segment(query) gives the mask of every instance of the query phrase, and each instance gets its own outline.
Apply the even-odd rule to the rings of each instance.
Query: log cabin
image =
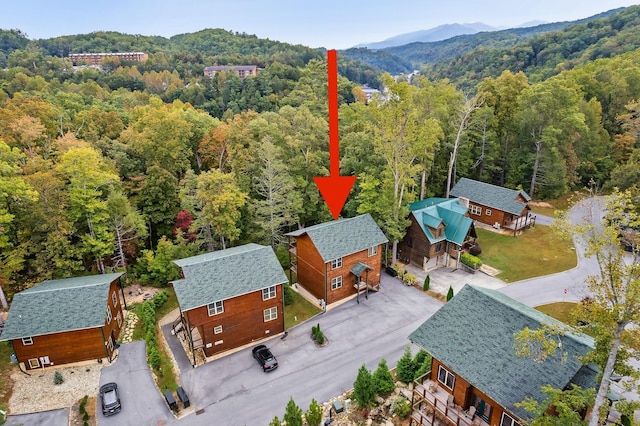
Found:
[[[379,288],[383,249],[388,240],[369,214],[323,223],[285,234],[290,237],[291,271],[297,274],[297,283],[317,298],[321,307],[337,302],[354,295],[358,298],[363,291],[368,298],[368,291]]]
[[[467,204],[472,219],[499,229],[504,228],[518,230],[527,227],[531,221],[530,208],[528,203],[532,200],[525,191],[506,188],[462,177],[451,190],[449,195],[461,199],[463,204]]]
[[[15,356],[22,367],[27,370],[90,360],[113,360],[117,344],[124,321],[123,307],[124,299],[121,283],[122,273],[115,273],[46,281],[14,295],[7,320],[0,340],[11,342]]]
[[[535,356],[517,356],[515,348],[514,334],[526,328],[537,329],[544,325],[556,326],[565,331],[566,325],[497,291],[466,284],[455,296],[414,331],[408,338],[433,356],[430,371],[416,380],[413,393],[411,425],[432,425],[440,421],[458,425],[480,425],[523,426],[531,416],[519,403],[529,397],[541,403],[547,398],[541,386],[550,385],[557,389],[566,389],[575,383],[583,388],[596,386],[597,366],[583,363],[580,359],[594,348],[594,340],[589,336],[569,330],[550,337],[558,340],[558,349],[543,360]]]
[[[230,248],[174,261],[181,269],[182,278],[172,283],[179,303],[182,330],[186,330],[192,365],[196,365],[195,351],[202,350],[207,357],[231,350],[265,338],[277,335],[284,332],[284,319],[283,286],[288,280],[272,248],[255,244],[246,245]]]
[[[464,244],[467,240],[476,238],[475,228],[473,224],[473,220],[469,218],[468,209],[457,199],[429,198],[411,204],[409,208],[410,212],[409,219],[411,223],[404,237],[398,245],[398,259],[405,263],[410,263],[419,267],[426,271],[432,266],[443,266],[459,267],[461,254]],[[433,258],[436,264],[430,263]]]

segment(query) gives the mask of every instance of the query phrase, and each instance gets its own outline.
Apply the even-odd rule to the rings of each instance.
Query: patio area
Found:
[[[433,426],[488,426],[490,425],[474,414],[473,410],[469,411],[458,405],[453,403],[453,395],[440,386],[438,383],[427,379],[430,375],[430,372],[423,376],[414,382],[413,399],[413,407],[411,421],[410,425]]]

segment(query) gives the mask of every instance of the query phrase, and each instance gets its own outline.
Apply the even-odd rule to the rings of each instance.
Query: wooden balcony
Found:
[[[417,379],[414,383],[412,411],[410,425],[433,426],[490,426],[478,416],[469,416],[464,408],[454,404],[450,397],[452,395],[437,383],[428,379],[431,373],[429,372]]]

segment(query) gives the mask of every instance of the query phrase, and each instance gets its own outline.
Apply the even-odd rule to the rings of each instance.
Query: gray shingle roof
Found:
[[[342,257],[388,242],[388,240],[369,214],[328,222],[308,227],[286,234],[288,236],[298,237],[306,233],[309,236],[325,263],[333,260]]]
[[[520,194],[527,202],[531,200],[526,192],[519,190],[515,190],[465,178],[461,178],[455,186],[450,190],[450,195],[454,197],[463,197],[468,199],[472,202],[520,216],[526,207],[526,203],[515,200]]]
[[[181,267],[185,278],[173,282],[180,308],[184,311],[207,305],[214,302],[224,300],[287,282],[287,278],[275,254],[270,246],[263,246],[254,243],[241,246],[213,252],[174,261],[177,265]]]
[[[459,204],[457,199],[430,198],[414,203],[408,207],[427,238],[431,244],[441,241],[447,240],[455,243],[461,246],[473,222],[470,218],[466,217],[467,208]],[[431,232],[428,227],[436,229],[443,221],[445,225],[444,237],[435,237]]]
[[[447,303],[410,335],[409,339],[423,348],[453,371],[513,414],[527,420],[528,412],[514,405],[529,396],[539,401],[544,400],[545,396],[540,389],[545,383],[561,389],[569,383],[580,370],[581,376],[588,372],[576,357],[583,356],[593,348],[593,339],[582,334],[560,336],[563,348],[543,362],[536,362],[530,358],[518,358],[514,349],[514,333],[528,327],[534,329],[539,328],[540,324],[561,324],[555,320],[496,291],[473,286],[467,284],[452,300]],[[566,351],[568,355],[563,362],[562,353]]]
[[[0,336],[0,340],[7,340],[103,326],[105,322],[110,283],[119,278],[124,273],[115,273],[46,281],[14,295],[4,330]]]

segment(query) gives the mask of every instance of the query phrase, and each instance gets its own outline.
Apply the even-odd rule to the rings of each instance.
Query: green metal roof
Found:
[[[462,245],[466,237],[473,222],[470,218],[466,217],[467,208],[459,204],[458,199],[429,198],[410,205],[411,213],[421,227],[425,235],[431,244],[446,240],[453,242],[458,245]],[[443,221],[445,225],[445,231],[443,236],[439,237],[435,237],[430,230],[429,227],[436,229]]]
[[[328,222],[308,227],[286,234],[288,236],[296,237],[306,234],[309,236],[319,253],[325,263],[333,260],[342,257],[388,242],[388,240],[369,214]]]
[[[423,348],[447,367],[513,414],[524,420],[530,416],[524,409],[515,405],[529,396],[541,402],[545,397],[540,388],[546,384],[562,389],[580,372],[580,382],[587,383],[586,375],[595,371],[584,368],[578,357],[586,355],[595,346],[592,338],[582,334],[566,334],[560,337],[562,348],[543,362],[536,362],[528,357],[517,358],[514,348],[514,333],[528,327],[536,330],[542,324],[562,324],[556,320],[505,295],[496,291],[473,286],[467,284],[455,297],[441,308],[409,336],[410,340]],[[568,355],[563,361],[562,356],[565,351]]]
[[[350,272],[359,277],[365,270],[370,270],[374,269],[372,268],[366,264],[361,262],[359,262],[351,268]]]
[[[181,267],[185,278],[173,282],[180,308],[184,311],[207,305],[214,302],[224,300],[287,282],[287,278],[272,248],[254,243],[178,260],[174,262]]]
[[[106,310],[108,302],[110,283],[119,278],[124,273],[115,273],[46,281],[14,295],[4,330],[0,337],[1,341],[104,326],[106,318]]]
[[[528,202],[530,198],[527,193],[521,190],[515,190],[465,178],[461,178],[455,186],[450,190],[450,195],[454,197],[464,197],[475,203],[510,213],[519,216],[527,207],[526,203],[516,200],[519,194]]]

